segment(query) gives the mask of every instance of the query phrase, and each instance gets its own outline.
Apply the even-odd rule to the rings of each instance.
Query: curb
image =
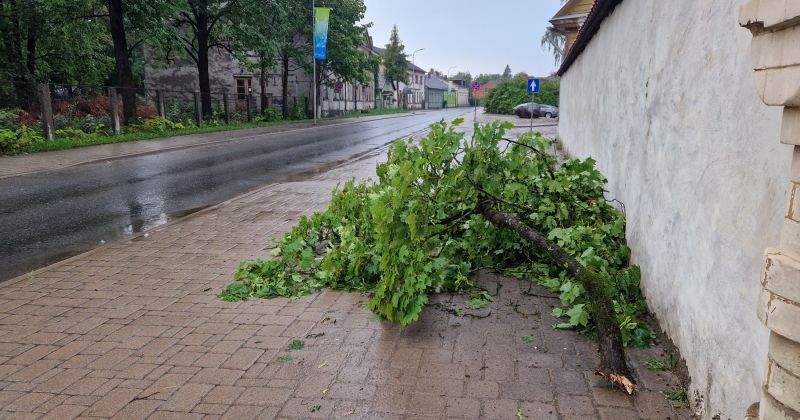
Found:
[[[242,141],[258,137],[275,135],[284,133],[346,125],[396,118],[409,117],[415,115],[410,113],[401,113],[390,115],[377,117],[373,119],[365,120],[358,117],[348,118],[343,119],[348,121],[330,123],[332,124],[306,126],[282,131],[258,134],[215,140],[187,145],[181,145],[154,150],[115,155],[113,156],[91,159],[55,168],[47,169],[42,169],[8,175],[0,175],[0,179],[4,179],[60,170],[69,168],[98,162],[109,161],[130,157],[151,155],[167,151],[173,151],[205,146],[226,142]],[[131,142],[142,141],[150,141],[159,139],[144,139]],[[172,136],[174,138],[192,135],[192,134],[177,136]],[[230,130],[227,132],[234,132],[238,130]],[[76,150],[81,148],[79,148],[65,150]]]
[[[280,180],[263,185],[219,203],[169,221],[150,230],[143,231],[127,237],[107,242],[89,250],[28,272],[4,281],[0,281],[0,288],[27,280],[29,276],[35,277],[38,273],[58,267],[72,261],[98,252],[113,244],[129,241],[133,241],[177,224],[186,222],[195,218],[220,209],[234,202],[256,194],[274,186],[298,181],[285,180],[304,173],[291,174]],[[402,139],[416,136],[428,130],[429,126],[424,129],[416,131],[406,136],[399,137],[389,142],[366,151],[352,156],[328,168],[327,172],[365,158],[372,153]],[[321,127],[309,127],[313,128],[323,128]]]

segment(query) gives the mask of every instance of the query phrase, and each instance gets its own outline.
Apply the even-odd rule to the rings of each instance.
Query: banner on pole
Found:
[[[314,43],[314,55],[316,60],[325,60],[327,57],[327,46],[330,12],[331,8],[319,7],[315,7],[314,37],[313,35]]]

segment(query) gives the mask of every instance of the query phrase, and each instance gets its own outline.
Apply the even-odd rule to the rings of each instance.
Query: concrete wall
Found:
[[[567,152],[576,157],[593,156],[610,181],[608,196],[624,201],[628,218],[628,237],[634,251],[633,260],[643,268],[643,289],[650,307],[686,358],[692,381],[690,398],[703,417],[742,418],[747,406],[759,400],[767,346],[767,330],[755,316],[764,248],[777,244],[787,199],[786,176],[790,163],[790,148],[777,142],[780,129],[781,110],[765,107],[755,92],[749,51],[751,35],[737,24],[738,9],[743,0],[627,0],[620,5],[562,80],[560,133]]]

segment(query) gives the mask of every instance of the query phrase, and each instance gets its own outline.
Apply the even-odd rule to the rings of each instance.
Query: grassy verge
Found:
[[[119,135],[90,135],[74,138],[58,138],[53,141],[38,142],[24,148],[19,149],[15,154],[34,153],[38,152],[63,150],[96,145],[128,142],[142,140],[147,140],[179,136],[245,129],[311,123],[309,119],[303,120],[284,120],[268,122],[247,122],[216,126],[195,127],[178,130],[170,130],[155,132],[148,132],[130,133]],[[396,114],[410,112],[405,110],[392,108],[375,110],[367,113],[354,112],[341,116],[321,118],[322,121]]]

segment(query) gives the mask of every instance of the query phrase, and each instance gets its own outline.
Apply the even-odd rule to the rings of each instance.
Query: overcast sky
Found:
[[[507,63],[515,74],[522,71],[531,75],[546,76],[556,69],[551,54],[542,50],[540,40],[552,17],[560,8],[560,0],[481,0],[475,1],[453,0],[364,0],[367,7],[366,20],[373,23],[370,33],[376,46],[384,47],[388,41],[392,26],[396,24],[401,38],[409,54],[420,48],[426,49],[416,54],[416,64],[427,70],[432,67],[445,73],[450,66],[457,66],[450,72],[469,71],[474,75],[482,73],[502,73]]]

